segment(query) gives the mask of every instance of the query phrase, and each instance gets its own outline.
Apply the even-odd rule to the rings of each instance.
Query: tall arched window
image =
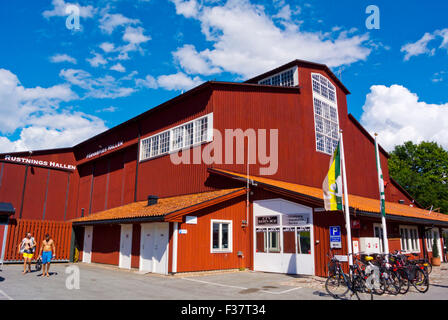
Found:
[[[338,111],[335,86],[325,77],[317,73],[312,73],[313,104],[314,108],[315,135],[316,141],[316,150],[323,153],[332,154],[332,153],[338,142],[339,125],[338,118]]]

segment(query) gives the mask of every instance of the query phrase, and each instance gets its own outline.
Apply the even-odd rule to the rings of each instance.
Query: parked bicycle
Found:
[[[345,273],[339,260],[334,256],[328,255],[330,259],[330,263],[328,265],[329,274],[325,284],[326,291],[333,297],[339,299],[345,296],[350,290],[351,292],[350,298],[352,298],[354,294],[359,301],[360,299],[359,293],[369,292],[366,283],[367,280],[371,274],[367,275],[366,270],[361,267],[359,263],[355,263],[351,266],[349,266],[349,274]],[[373,290],[370,290],[371,298],[372,299]]]

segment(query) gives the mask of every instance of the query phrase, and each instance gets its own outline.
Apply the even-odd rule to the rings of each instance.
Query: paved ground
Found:
[[[280,299],[287,300],[333,299],[325,293],[324,280],[316,277],[303,277],[248,271],[240,272],[167,276],[148,274],[140,274],[135,271],[128,271],[120,270],[114,267],[99,265],[89,265],[80,263],[75,265],[79,268],[79,289],[68,289],[66,284],[73,286],[73,270],[70,270],[71,264],[53,264],[52,269],[52,275],[48,278],[41,277],[39,272],[33,272],[25,275],[21,274],[22,267],[18,265],[5,265],[0,273],[0,300],[11,299],[88,299],[146,299],[181,300],[186,299],[237,300],[241,299],[248,300]],[[408,299],[416,300],[429,299],[437,299],[448,300],[448,265],[440,268],[435,268],[431,276],[432,285],[426,294],[420,294],[414,290],[406,295],[373,297],[375,299],[391,299],[395,300]],[[362,299],[370,299],[366,294]]]

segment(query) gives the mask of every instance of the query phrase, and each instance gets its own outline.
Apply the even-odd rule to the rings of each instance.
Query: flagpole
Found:
[[[347,237],[347,241],[348,255],[349,265],[351,266],[353,265],[352,246],[351,225],[350,220],[349,204],[348,197],[346,173],[345,158],[343,141],[343,137],[342,130],[340,130],[340,137],[341,155],[342,169],[343,183],[343,187],[345,211],[345,217]]]
[[[379,150],[377,140],[377,133],[375,133],[375,148],[377,169],[378,175],[378,179],[380,195],[380,208],[382,225],[383,241],[384,247],[383,245],[383,250],[385,254],[389,254],[389,250],[387,233],[387,229],[385,215],[382,202],[382,197],[384,197],[384,185],[381,168],[379,154]],[[383,186],[381,186],[381,183],[383,183]]]

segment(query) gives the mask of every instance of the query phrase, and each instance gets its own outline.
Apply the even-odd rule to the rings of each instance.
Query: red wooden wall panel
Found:
[[[244,267],[249,267],[249,263],[248,258],[250,254],[250,240],[249,235],[250,231],[241,226],[241,222],[246,219],[246,209],[244,197],[238,197],[238,198],[201,210],[195,213],[198,217],[198,224],[193,224],[179,223],[179,229],[187,229],[187,234],[178,234],[178,254],[177,271],[181,272],[230,269]],[[210,253],[211,229],[211,219],[233,220],[233,247],[231,253]],[[238,250],[243,252],[244,258],[237,257]]]
[[[91,201],[91,214],[97,212],[102,211],[106,209],[106,197],[107,185],[108,171],[109,159],[105,158],[95,162],[94,175],[93,173],[94,180],[93,185],[93,189]]]
[[[65,222],[45,221],[22,219],[14,220],[9,224],[5,258],[5,261],[12,261],[23,260],[23,257],[18,252],[18,246],[27,232],[31,232],[37,243],[38,249],[34,256],[36,259],[41,245],[46,233],[49,233],[52,238],[55,242],[56,250],[56,260],[69,260],[70,254],[71,237],[72,229],[70,222]]]
[[[38,220],[43,218],[43,212],[45,199],[45,195],[47,186],[48,169],[29,167],[28,170],[26,185],[24,198],[22,218],[25,219],[36,219]],[[20,210],[21,209],[17,208],[17,217],[20,217]]]
[[[77,211],[76,216],[81,216],[82,209],[84,209],[84,216],[87,216],[89,213],[90,203],[91,187],[93,176],[92,177],[93,164],[89,163],[79,167],[79,176],[80,174],[79,183],[77,207]]]
[[[95,225],[93,229],[92,252],[91,261],[95,263],[101,263],[105,264],[118,265],[119,261],[119,249],[120,243],[121,227],[118,223],[114,225]]]
[[[7,163],[4,163],[3,172],[0,189],[0,202],[9,202],[13,205],[16,210],[16,214],[15,217],[18,217],[22,201],[22,195],[23,187],[25,172],[25,166]]]
[[[120,152],[120,153],[113,155],[110,159],[109,179],[109,183],[107,195],[107,208],[112,208],[117,207],[122,205],[123,182],[124,168],[124,153]]]
[[[132,243],[131,260],[131,267],[134,268],[139,268],[140,250],[140,245],[141,225],[137,223],[133,225]]]
[[[46,220],[64,220],[64,215],[66,214],[67,190],[69,180],[68,178],[71,174],[66,172],[58,171],[52,171],[50,174],[48,189],[47,199],[45,217]],[[70,193],[68,196],[70,197]]]

